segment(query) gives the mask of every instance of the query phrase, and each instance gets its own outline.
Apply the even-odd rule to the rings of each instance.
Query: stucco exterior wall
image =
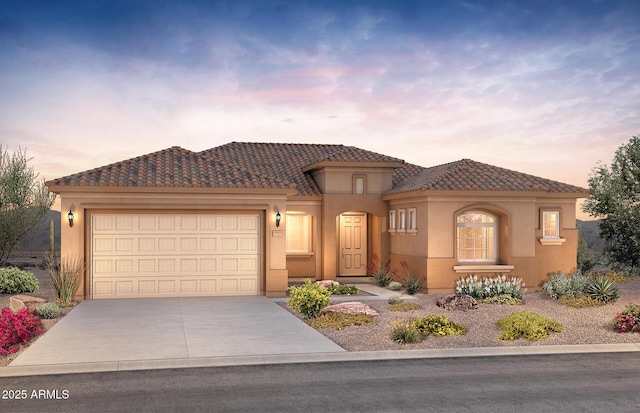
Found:
[[[483,196],[474,194],[456,196],[424,196],[414,199],[402,199],[398,197],[390,200],[389,209],[417,208],[417,231],[413,234],[398,232],[390,234],[390,255],[394,268],[400,269],[399,260],[404,261],[426,278],[425,286],[429,292],[439,293],[452,292],[455,286],[455,281],[469,274],[488,275],[499,273],[521,277],[528,288],[539,289],[546,280],[549,273],[559,271],[571,272],[576,268],[577,232],[575,220],[575,198],[523,196]],[[480,268],[458,263],[456,241],[456,216],[471,209],[492,213],[498,217],[499,244],[497,265]],[[542,236],[541,224],[542,210],[560,210],[561,223],[560,236],[564,241],[559,245],[544,245],[539,241]]]
[[[80,284],[75,298],[79,300],[90,298],[90,226],[87,218],[90,213],[140,212],[151,213],[169,212],[188,213],[211,213],[247,211],[257,212],[261,216],[260,235],[260,292],[268,296],[285,296],[288,285],[285,232],[285,226],[275,227],[275,215],[278,210],[284,216],[286,212],[286,194],[243,194],[239,196],[231,194],[186,194],[167,192],[142,192],[134,193],[100,192],[60,192],[62,214],[61,219],[61,258],[72,257],[81,257],[85,263],[85,273]],[[70,227],[67,220],[67,213],[71,210],[74,215],[74,226]]]

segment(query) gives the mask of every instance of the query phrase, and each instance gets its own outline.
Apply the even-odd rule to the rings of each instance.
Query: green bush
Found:
[[[373,317],[369,315],[359,314],[332,313],[328,314],[323,314],[306,322],[313,328],[332,328],[337,330],[341,330],[345,327],[353,325],[364,325],[373,323]]]
[[[483,277],[480,279],[475,275],[471,275],[456,281],[455,291],[457,294],[468,295],[477,300],[481,300],[490,297],[502,295],[509,295],[514,298],[523,299],[524,293],[523,285],[521,279],[516,277],[512,277],[508,279],[505,275],[496,275],[493,277]]]
[[[535,341],[547,338],[551,332],[561,332],[563,328],[562,324],[554,320],[545,317],[536,313],[527,311],[520,311],[504,317],[497,321],[497,325],[502,329],[499,340],[515,340],[522,337],[532,341]]]
[[[391,281],[388,286],[389,289],[393,291],[398,291],[402,289],[402,284],[396,281]]]
[[[339,284],[341,285],[330,285],[326,287],[332,294],[341,295],[345,295],[349,296],[352,295],[356,295],[359,293],[359,289],[355,286],[352,286],[344,284]]]
[[[508,294],[503,294],[495,296],[488,297],[481,300],[478,302],[485,304],[491,304],[512,305],[521,305],[523,301],[519,298],[515,298]]]
[[[319,284],[314,283],[309,279],[305,279],[302,286],[298,287],[292,286],[289,288],[290,296],[287,301],[287,305],[291,308],[301,313],[305,319],[313,318],[318,316],[324,307],[330,304],[330,297],[331,293],[327,288],[323,287]]]
[[[430,315],[425,317],[421,317],[413,321],[412,324],[423,336],[432,335],[435,337],[443,337],[449,335],[465,335],[466,331],[465,327],[455,322],[449,321],[445,315]]]
[[[39,282],[33,273],[21,270],[15,267],[8,267],[4,268],[0,268],[0,293],[5,294],[18,294],[32,292],[36,292],[39,287]]]
[[[589,284],[589,279],[579,272],[572,276],[568,276],[563,273],[552,274],[549,276],[550,281],[545,283],[542,288],[550,297],[556,300],[563,296],[574,296],[584,295]]]
[[[604,277],[615,283],[625,283],[634,280],[636,278],[622,271],[618,271],[610,269],[604,269],[600,270],[592,270],[584,274],[586,277],[593,281],[600,277]]]
[[[398,311],[402,312],[416,310],[423,308],[414,303],[396,303],[398,304],[393,304],[388,307],[389,312],[390,311]]]
[[[609,279],[603,276],[599,276],[595,280],[591,280],[586,289],[586,294],[593,299],[599,301],[603,303],[611,303],[616,301],[619,297],[619,291],[617,286]]]
[[[420,334],[417,330],[412,323],[405,323],[400,321],[396,321],[392,327],[391,338],[394,342],[401,344],[406,344],[415,343],[420,341]]]
[[[51,302],[45,303],[36,308],[36,313],[40,318],[45,319],[53,319],[59,317],[60,313],[60,308],[56,303]]]
[[[572,296],[566,295],[559,298],[558,302],[566,306],[576,308],[584,308],[601,306],[607,304],[596,300],[587,295]]]
[[[396,304],[398,304],[402,301],[401,300],[400,296],[394,295],[392,296],[390,296],[387,301],[389,305],[390,304],[392,305]]]

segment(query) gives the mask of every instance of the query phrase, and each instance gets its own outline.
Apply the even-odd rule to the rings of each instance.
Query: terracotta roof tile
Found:
[[[305,168],[318,162],[386,163],[395,168],[393,174],[393,188],[388,194],[427,190],[474,191],[518,191],[588,193],[586,189],[466,159],[429,168],[406,163],[399,159],[350,146],[319,144],[250,143],[233,142],[200,152],[194,152],[178,147],[171,148],[46,182],[51,186],[150,187],[248,188],[296,189],[300,196],[321,195],[320,190],[310,173],[304,173]]]
[[[395,194],[413,191],[438,190],[451,191],[516,191],[562,193],[580,193],[589,194],[587,189],[511,170],[490,165],[468,159],[463,160],[423,169],[415,175],[410,175],[401,182],[394,183],[394,188],[386,194]]]

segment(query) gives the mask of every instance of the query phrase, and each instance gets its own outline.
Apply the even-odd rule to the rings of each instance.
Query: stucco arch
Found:
[[[509,264],[511,255],[511,235],[510,226],[511,216],[510,212],[499,206],[489,203],[475,203],[464,206],[455,211],[452,217],[452,224],[454,233],[453,242],[453,251],[457,260],[457,218],[461,215],[470,212],[483,212],[496,217],[498,221],[497,225],[498,233],[497,264]]]

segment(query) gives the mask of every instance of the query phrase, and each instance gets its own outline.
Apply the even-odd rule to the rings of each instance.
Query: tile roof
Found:
[[[516,191],[558,193],[590,193],[587,189],[503,168],[467,159],[428,168],[424,168],[419,172],[396,184],[387,194],[395,194],[414,191],[427,191],[431,190],[452,191]]]
[[[330,163],[339,162],[384,165],[395,168],[393,172],[393,189],[386,194],[431,190],[460,191],[521,191],[575,193],[589,193],[586,189],[466,159],[438,166],[427,168],[407,163],[399,159],[350,146],[322,144],[247,143],[233,142],[200,152],[194,152],[178,147],[174,147],[46,182],[51,187],[69,186],[154,188],[158,187],[171,188],[197,187],[202,188],[245,188],[292,189],[302,196],[321,195],[320,190],[310,173],[305,173],[306,168],[318,163]]]

